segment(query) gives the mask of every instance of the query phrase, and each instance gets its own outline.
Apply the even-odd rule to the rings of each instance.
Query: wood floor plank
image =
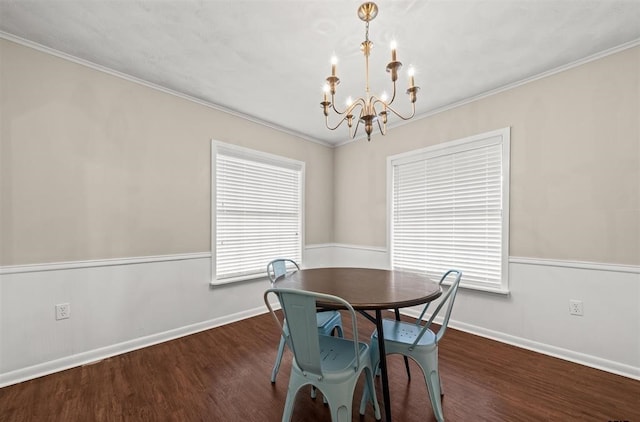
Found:
[[[286,395],[292,355],[286,351],[276,384],[272,385],[269,380],[279,338],[277,329],[268,314],[235,323],[107,359],[98,363],[72,369],[0,389],[0,422],[79,421],[250,421],[280,421]],[[600,422],[619,421],[640,422],[640,382],[451,329],[440,345],[440,367],[444,391],[443,408],[447,421],[586,421]],[[424,381],[416,364],[411,362],[412,380],[407,380],[402,357],[389,356],[389,367],[393,417],[396,422],[434,421]],[[312,400],[307,389],[297,395],[293,420],[311,422],[330,420],[328,408],[318,399]],[[373,327],[371,323],[358,317],[360,339],[368,339]],[[363,379],[356,388],[354,403],[354,420],[360,420],[357,414]],[[364,421],[374,421],[373,412],[369,405]],[[381,399],[380,382],[377,378],[378,395]]]

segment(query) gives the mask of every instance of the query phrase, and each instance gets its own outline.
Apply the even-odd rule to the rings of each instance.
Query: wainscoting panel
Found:
[[[247,281],[230,286],[210,287],[210,253],[188,256],[177,256],[70,263],[2,268],[0,274],[0,387],[94,361],[256,315],[266,311],[261,295],[268,283],[266,279]],[[55,304],[70,303],[70,319],[55,321]]]
[[[307,245],[304,257],[304,268],[332,267],[330,266],[341,267],[374,268],[385,269],[389,269],[389,256],[387,250],[383,248],[368,247],[355,245],[333,244],[320,244],[316,245]]]
[[[620,265],[511,257],[509,267],[510,294],[506,295],[463,289],[459,291],[450,323],[451,327],[521,347],[640,380],[640,268]],[[311,267],[329,265],[389,268],[389,257],[385,250],[348,245],[332,244],[317,248],[307,247]],[[584,316],[574,316],[569,313],[569,300],[583,301]],[[407,308],[402,313],[417,317],[421,308]],[[322,250],[322,260],[317,250]]]
[[[267,312],[261,298],[268,283],[265,278],[215,287],[210,286],[210,253],[198,254],[0,268],[0,387],[30,379]],[[512,258],[510,265],[510,295],[502,295],[462,289],[459,293],[450,326],[472,333],[640,380],[640,268],[586,263]],[[388,268],[388,252],[381,248],[334,244],[308,245],[304,253],[303,267],[341,266],[379,268]],[[70,303],[71,318],[55,321],[55,304]],[[584,316],[569,315],[570,299],[583,300]],[[417,316],[417,308],[403,310],[408,315]]]

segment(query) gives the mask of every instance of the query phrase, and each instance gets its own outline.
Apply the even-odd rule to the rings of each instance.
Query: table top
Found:
[[[338,296],[349,302],[354,309],[359,310],[394,309],[413,306],[429,302],[439,297],[442,293],[440,285],[424,275],[414,273],[391,270],[356,268],[317,268],[300,270],[277,280],[275,284],[276,288],[293,288]]]

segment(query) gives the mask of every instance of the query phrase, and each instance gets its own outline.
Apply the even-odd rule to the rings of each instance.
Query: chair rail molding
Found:
[[[268,283],[266,278],[212,289],[209,285],[211,252],[196,253],[9,266],[0,267],[0,296],[3,300],[0,315],[0,387],[23,381],[267,312],[261,298]],[[510,257],[510,296],[466,289],[459,291],[451,319],[451,327],[510,344],[636,379],[640,379],[640,270],[639,266],[519,257]],[[334,243],[305,245],[302,266],[306,268],[338,266],[388,269],[389,251],[385,248]],[[55,304],[70,303],[73,311],[70,319],[55,321]],[[577,317],[569,313],[569,300],[581,300],[584,304],[584,316]],[[407,315],[416,316],[412,307],[403,310]],[[592,341],[594,331],[598,333],[598,342]],[[170,308],[180,312],[164,312]]]
[[[199,252],[195,253],[176,254],[149,256],[103,259],[76,261],[69,261],[46,263],[31,264],[10,266],[0,266],[0,275],[9,274],[37,272],[99,267],[127,265],[146,263],[176,261],[206,258],[211,258],[211,252]]]
[[[578,269],[584,269],[602,271],[608,271],[628,273],[636,274],[640,274],[640,266],[620,264],[599,263],[595,262],[567,260],[561,260],[537,258],[517,257],[511,256],[508,261],[511,263],[557,267],[571,268]]]

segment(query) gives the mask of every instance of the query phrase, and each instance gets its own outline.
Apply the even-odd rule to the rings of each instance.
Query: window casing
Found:
[[[304,163],[274,155],[213,141],[212,146],[212,284],[223,284],[266,276],[266,264],[274,258],[283,257],[302,262]]]
[[[506,128],[390,157],[388,161],[389,211],[389,236],[392,268],[425,273],[437,281],[447,269],[456,268],[463,272],[461,286],[500,293],[508,293],[509,163],[510,129]]]

